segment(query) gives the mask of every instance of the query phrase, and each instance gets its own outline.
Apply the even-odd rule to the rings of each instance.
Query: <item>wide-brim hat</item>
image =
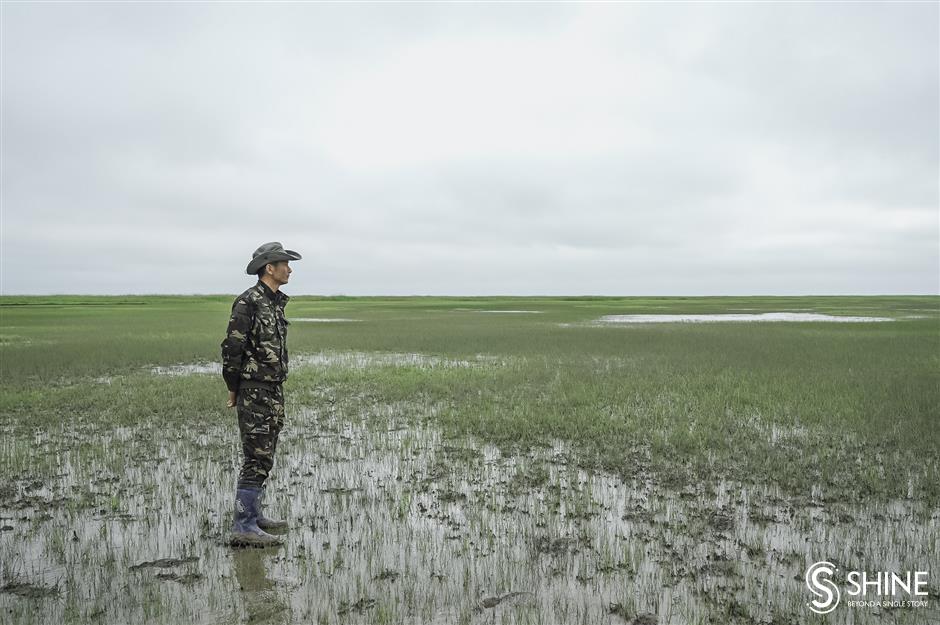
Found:
[[[263,267],[267,264],[279,261],[292,260],[299,260],[303,257],[298,253],[294,251],[284,249],[280,242],[270,242],[262,245],[254,251],[252,259],[247,266],[246,271],[247,274],[255,274]]]

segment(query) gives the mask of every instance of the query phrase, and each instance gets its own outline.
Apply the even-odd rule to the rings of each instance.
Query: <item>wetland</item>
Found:
[[[0,614],[11,623],[759,623],[933,623],[940,620],[940,314],[938,297],[827,298],[291,298],[291,375],[285,386],[287,415],[267,500],[275,515],[292,523],[281,548],[236,550],[227,545],[239,451],[234,411],[227,410],[217,355],[232,297],[98,297],[0,298],[0,387]],[[841,605],[830,615],[815,615],[803,576],[809,565],[824,559],[844,571],[930,571],[925,607]],[[785,323],[596,323],[608,315],[731,315],[745,312],[888,318],[884,323],[836,323],[804,317]],[[357,323],[306,323],[302,320],[355,319]]]

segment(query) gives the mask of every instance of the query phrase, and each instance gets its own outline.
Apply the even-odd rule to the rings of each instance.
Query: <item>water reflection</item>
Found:
[[[232,556],[235,574],[247,615],[247,623],[288,623],[292,621],[290,607],[270,577],[270,572],[276,552],[271,549],[246,548],[246,549],[232,549]]]

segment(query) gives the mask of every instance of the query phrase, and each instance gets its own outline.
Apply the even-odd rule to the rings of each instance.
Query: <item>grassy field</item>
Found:
[[[273,508],[293,524],[283,549],[234,552],[225,545],[239,454],[234,411],[225,408],[226,389],[215,367],[233,295],[180,297],[0,297],[0,563],[0,612],[17,622],[627,623],[646,612],[662,623],[931,623],[940,620],[935,572],[927,608],[840,609],[825,618],[810,613],[802,572],[817,559],[872,572],[940,567],[940,297],[558,298],[292,298],[289,306],[291,374],[286,386],[288,416],[271,485]],[[786,311],[892,318],[884,322],[600,324],[602,315],[748,313]]]

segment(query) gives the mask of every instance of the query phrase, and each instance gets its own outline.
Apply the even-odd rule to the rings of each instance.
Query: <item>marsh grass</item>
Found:
[[[287,387],[288,427],[276,470],[281,509],[296,524],[284,553],[233,554],[223,546],[238,448],[222,381],[212,374],[156,375],[153,368],[216,362],[231,297],[0,298],[0,473],[5,490],[0,512],[1,586],[39,588],[34,598],[0,592],[0,607],[20,622],[41,622],[47,613],[64,622],[474,622],[625,622],[622,615],[650,612],[664,622],[810,622],[805,588],[793,580],[813,557],[867,569],[938,568],[940,478],[940,298],[292,298],[288,317],[359,319],[358,323],[292,323],[289,342],[294,365]],[[610,314],[801,311],[896,318],[880,324],[747,324],[592,327],[582,323]],[[161,578],[128,567],[165,556],[199,558]],[[894,611],[896,622],[929,623],[936,611]],[[498,310],[539,310],[539,314],[482,314]],[[854,615],[856,623],[880,622],[881,615]],[[493,608],[479,606],[514,593]]]

